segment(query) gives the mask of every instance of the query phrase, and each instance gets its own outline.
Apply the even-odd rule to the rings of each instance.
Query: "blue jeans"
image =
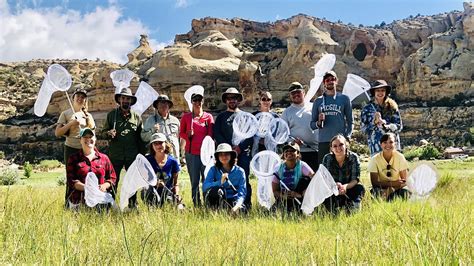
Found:
[[[195,207],[200,206],[201,206],[201,199],[199,186],[200,182],[204,177],[204,167],[201,161],[200,155],[195,155],[188,153],[185,154],[187,168],[189,173],[192,191],[191,192],[193,203]]]

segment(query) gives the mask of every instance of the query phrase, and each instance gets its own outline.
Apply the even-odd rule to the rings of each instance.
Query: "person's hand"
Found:
[[[158,123],[154,125],[153,128],[153,129],[155,133],[160,131],[160,126]]]
[[[397,179],[399,180],[391,181],[391,183],[392,187],[397,188],[401,188],[406,186],[406,180],[402,179]]]
[[[347,184],[344,185],[339,182],[336,183],[339,193],[339,195],[343,195],[346,194],[347,190]]]
[[[386,125],[386,128],[389,128],[387,129],[393,132],[396,131],[397,127],[395,124],[390,124]]]
[[[228,173],[223,173],[221,179],[221,184],[223,184],[227,181],[228,177]]]
[[[112,139],[116,137],[116,129],[112,129],[108,131],[107,132],[107,133]]]
[[[294,191],[289,191],[288,193],[288,197],[293,198],[300,198],[303,196],[299,193]]]
[[[74,117],[69,121],[69,123],[70,125],[76,127],[74,126],[78,126],[80,125],[80,121]]]
[[[233,214],[238,214],[241,208],[241,205],[240,204],[236,204],[231,210]]]
[[[189,139],[193,137],[192,136],[194,135],[194,133],[193,129],[190,129],[187,133],[187,135]]]
[[[325,113],[320,113],[318,118],[318,122],[320,122],[320,123],[325,120]]]
[[[104,183],[99,185],[99,190],[103,192],[104,192],[111,187],[111,184],[107,182]]]
[[[159,179],[157,183],[157,187],[164,187],[165,185],[164,180],[163,179]]]

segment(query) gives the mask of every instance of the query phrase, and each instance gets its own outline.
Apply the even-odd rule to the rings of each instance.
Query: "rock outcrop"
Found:
[[[31,110],[42,80],[49,65],[55,62],[65,66],[72,75],[75,85],[86,85],[90,93],[89,108],[100,126],[106,113],[115,106],[110,72],[121,67],[127,67],[137,74],[131,85],[135,91],[140,80],[146,81],[160,93],[169,95],[175,104],[174,111],[179,115],[188,108],[182,95],[187,88],[196,84],[202,85],[206,91],[205,109],[213,111],[223,107],[219,95],[230,86],[240,88],[244,95],[243,106],[249,109],[255,108],[258,90],[269,90],[273,95],[275,106],[285,107],[288,103],[287,85],[296,80],[307,85],[314,75],[313,67],[324,53],[334,53],[337,59],[334,69],[338,74],[341,89],[348,73],[356,74],[368,80],[384,79],[395,85],[394,96],[402,105],[402,115],[405,126],[402,136],[405,143],[413,143],[422,138],[433,140],[454,139],[468,131],[472,125],[474,96],[472,81],[474,70],[471,66],[474,61],[474,9],[472,3],[465,3],[463,12],[456,11],[432,16],[418,16],[375,27],[358,27],[331,22],[301,14],[271,23],[264,23],[235,18],[231,19],[207,18],[192,21],[191,29],[188,33],[176,35],[175,43],[153,54],[146,36],[142,35],[139,46],[128,55],[129,62],[124,66],[101,61],[77,60],[36,60],[28,62],[0,64],[0,121],[0,144],[10,151],[16,142],[18,150],[31,148],[28,143],[54,140],[54,124],[60,112],[68,107],[64,93],[54,93],[45,117],[41,119],[33,117]]]

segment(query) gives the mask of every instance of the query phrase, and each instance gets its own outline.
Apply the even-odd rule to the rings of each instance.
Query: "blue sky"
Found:
[[[416,14],[429,15],[463,9],[463,0],[390,0],[386,1],[364,0],[289,0],[285,1],[231,0],[109,0],[28,0],[22,1],[0,0],[0,61],[10,61],[29,60],[35,58],[99,58],[122,63],[126,60],[126,53],[130,51],[137,45],[139,34],[144,32],[149,35],[152,46],[156,50],[173,41],[176,34],[186,33],[190,30],[192,19],[207,17],[232,18],[236,17],[264,22],[288,18],[300,13],[333,21],[340,20],[345,23],[369,25],[380,24],[383,20],[387,23]],[[20,41],[20,51],[14,41]],[[100,46],[108,46],[107,50]]]

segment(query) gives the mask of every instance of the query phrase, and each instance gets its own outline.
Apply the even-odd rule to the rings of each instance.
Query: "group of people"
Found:
[[[256,153],[265,149],[265,139],[256,136],[247,138],[235,146],[232,142],[234,132],[233,121],[240,111],[239,106],[244,96],[235,88],[228,88],[220,97],[227,108],[215,118],[203,109],[204,93],[191,94],[192,110],[183,114],[180,120],[169,113],[174,103],[167,95],[161,95],[152,103],[156,112],[144,121],[130,108],[138,101],[129,88],[124,88],[114,96],[118,107],[108,113],[101,132],[96,132],[94,120],[87,110],[87,91],[79,87],[72,96],[74,110],[67,110],[61,113],[55,132],[58,137],[65,136],[64,160],[67,166],[66,206],[72,208],[84,202],[84,185],[87,172],[94,172],[98,178],[100,190],[109,192],[115,197],[122,169],[126,171],[139,153],[145,154],[159,180],[156,186],[151,186],[140,193],[143,199],[149,205],[162,205],[168,198],[178,204],[182,203],[179,188],[180,159],[185,159],[190,178],[192,202],[196,208],[204,204],[216,208],[228,208],[233,212],[247,212],[251,207],[252,186],[249,181],[251,159]],[[337,92],[338,77],[334,71],[328,71],[323,78],[324,93],[312,103],[305,100],[305,87],[295,81],[288,88],[291,104],[280,116],[288,125],[290,132],[289,142],[282,146],[282,162],[274,168],[272,187],[277,206],[283,206],[289,211],[299,208],[311,179],[322,163],[336,182],[339,195],[325,199],[324,205],[332,212],[339,209],[358,210],[365,192],[364,188],[360,183],[360,162],[357,154],[349,150],[349,142],[353,127],[352,104],[347,96]],[[369,168],[373,194],[391,199],[396,196],[406,197],[405,183],[408,169],[407,163],[401,153],[398,134],[402,128],[401,120],[397,105],[390,97],[391,86],[379,79],[370,89],[372,99],[363,109],[361,116],[361,129],[367,136],[371,157]],[[215,164],[204,177],[204,166],[201,161],[201,147],[207,135],[216,141]],[[259,110],[253,113],[268,112],[274,117],[280,117],[271,110],[272,96],[269,91],[259,93]],[[97,133],[109,140],[108,156],[98,151],[96,147]],[[130,209],[137,206],[136,197],[132,197],[129,202]],[[184,145],[184,155],[179,152]],[[202,182],[202,194],[200,188]]]

